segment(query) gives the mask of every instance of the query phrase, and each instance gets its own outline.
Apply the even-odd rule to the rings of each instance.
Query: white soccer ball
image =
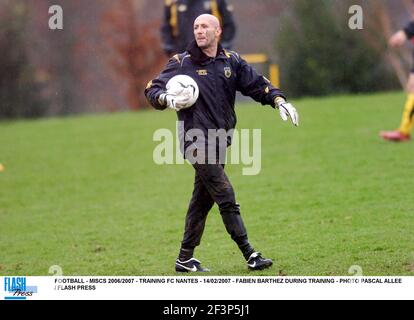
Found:
[[[177,96],[178,98],[182,98],[185,100],[189,99],[182,108],[183,109],[188,108],[194,105],[197,100],[199,96],[199,88],[197,84],[194,79],[189,76],[185,75],[176,75],[169,80],[166,85],[167,93]]]

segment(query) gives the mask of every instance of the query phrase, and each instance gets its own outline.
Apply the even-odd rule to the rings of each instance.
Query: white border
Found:
[[[414,300],[414,277],[237,277],[233,276],[201,277],[194,276],[180,277],[97,277],[93,276],[55,277],[46,276],[42,277],[31,276],[26,277],[27,287],[37,287],[37,292],[26,300],[142,300],[275,300],[394,300]],[[0,295],[1,300],[11,295],[4,291],[4,282],[5,276],[0,277],[2,288]],[[91,279],[104,281],[107,283],[91,283]],[[75,290],[66,290],[69,286],[74,286]],[[333,281],[333,283],[322,283],[325,281]],[[133,283],[115,283],[124,281]]]

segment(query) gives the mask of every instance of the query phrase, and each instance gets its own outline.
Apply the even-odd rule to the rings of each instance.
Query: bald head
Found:
[[[208,14],[203,14],[199,16],[198,16],[195,21],[194,24],[203,22],[206,23],[215,28],[220,28],[220,23],[218,19],[214,15]]]
[[[203,14],[196,18],[194,25],[194,34],[197,44],[207,55],[212,57],[216,55],[217,51],[218,42],[219,42],[222,31],[219,20],[215,16],[208,14]]]

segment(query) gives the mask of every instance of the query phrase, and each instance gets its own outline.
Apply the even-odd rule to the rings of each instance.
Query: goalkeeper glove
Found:
[[[166,92],[168,93],[163,93],[159,96],[158,101],[162,106],[165,106],[172,109],[176,111],[180,111],[187,104],[190,99],[190,97],[186,95],[187,96],[179,96]]]
[[[295,108],[291,103],[287,103],[282,97],[276,97],[275,99],[275,103],[279,110],[281,119],[287,122],[288,118],[291,118],[292,123],[296,126],[300,125],[299,124],[299,116],[296,109]]]
[[[158,101],[160,104],[161,105],[172,109],[178,111],[178,110],[176,107],[176,98],[174,95],[166,93],[164,93],[159,96]]]

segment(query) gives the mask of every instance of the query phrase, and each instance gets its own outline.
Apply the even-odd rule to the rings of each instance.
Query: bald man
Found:
[[[185,52],[187,46],[193,39],[192,27],[194,20],[201,14],[208,13],[213,15],[220,19],[223,30],[221,41],[223,48],[230,49],[236,33],[236,25],[233,16],[233,6],[225,0],[165,0],[164,11],[164,17],[161,32],[162,46],[165,52],[170,58],[172,54]]]
[[[280,115],[285,122],[289,117],[294,125],[298,126],[298,115],[295,108],[285,100],[284,94],[278,89],[272,86],[268,80],[260,75],[235,52],[224,50],[219,41],[222,32],[218,19],[211,15],[206,14],[198,17],[194,23],[194,41],[190,44],[185,53],[174,56],[158,77],[150,82],[145,91],[146,98],[154,108],[161,110],[169,108],[176,111],[179,119],[183,124],[179,136],[186,137],[185,141],[181,141],[185,157],[195,169],[195,179],[193,192],[186,216],[184,236],[175,266],[177,272],[203,272],[209,270],[202,267],[200,261],[193,257],[195,249],[200,243],[208,213],[215,203],[218,205],[225,228],[239,248],[245,259],[250,270],[261,270],[272,266],[272,260],[265,258],[253,248],[248,239],[247,232],[240,213],[240,207],[236,200],[234,190],[224,170],[225,150],[231,143],[231,135],[226,138],[227,143],[216,145],[216,137],[209,140],[209,130],[213,129],[228,132],[236,127],[236,116],[234,108],[236,91],[251,97],[256,101],[279,109]],[[198,100],[192,107],[183,109],[187,98],[174,95],[166,91],[166,83],[174,76],[180,74],[188,75],[197,81],[200,92]],[[196,141],[187,138],[194,128],[204,133],[204,137],[197,137]]]

